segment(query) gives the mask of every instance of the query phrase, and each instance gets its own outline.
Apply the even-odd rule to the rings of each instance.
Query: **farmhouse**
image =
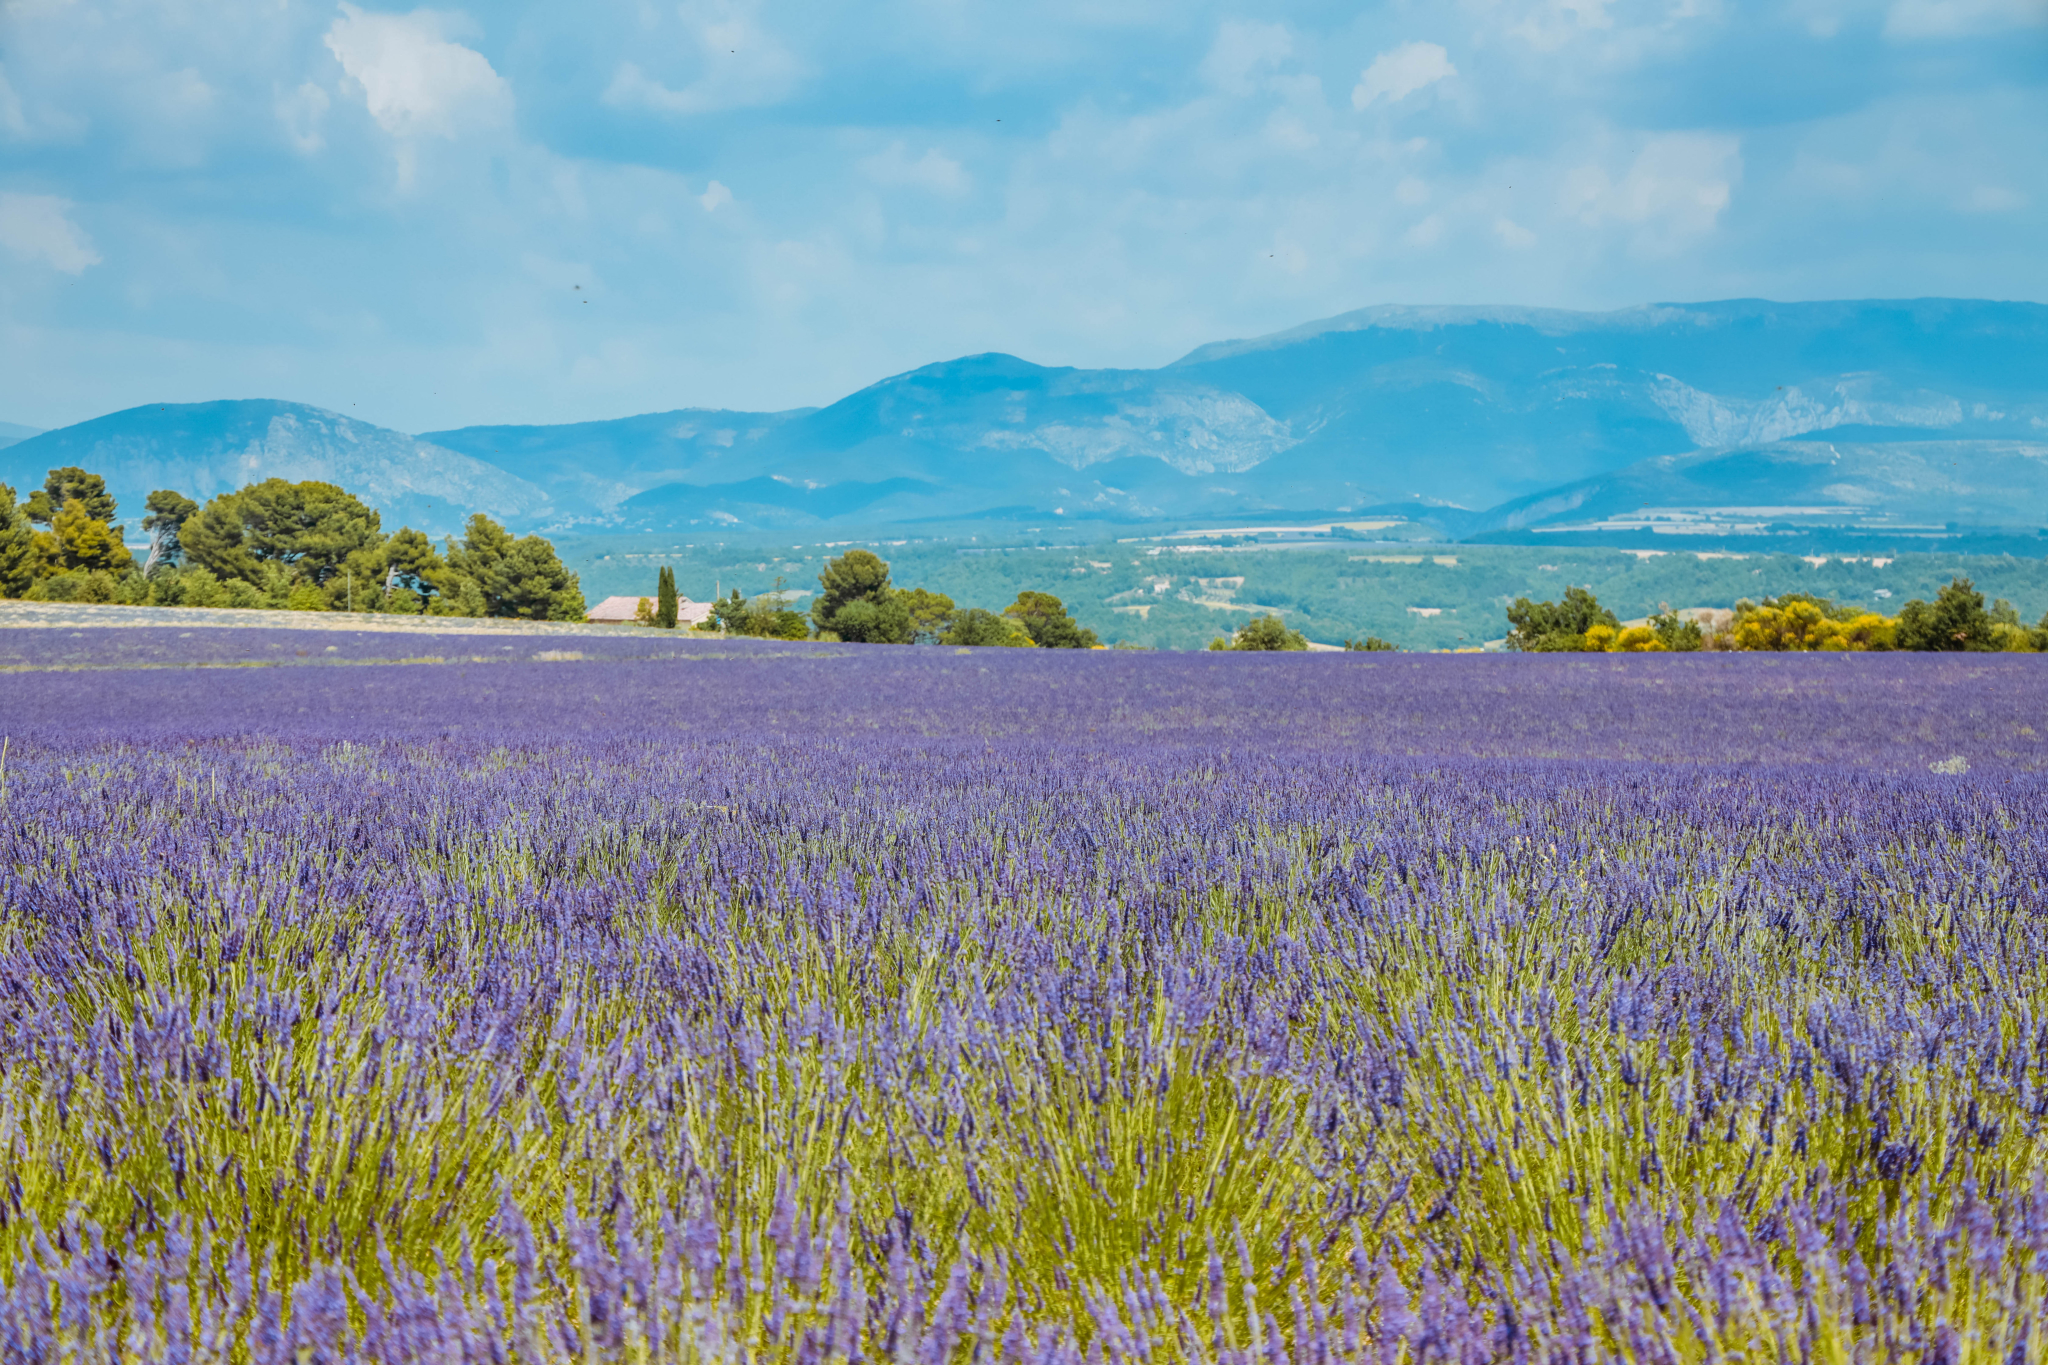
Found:
[[[637,621],[640,604],[645,601],[651,614],[655,603],[655,597],[611,596],[590,607],[585,616],[586,622],[604,624],[633,624]],[[693,627],[709,619],[712,611],[712,604],[696,602],[684,597],[678,597],[678,628]]]

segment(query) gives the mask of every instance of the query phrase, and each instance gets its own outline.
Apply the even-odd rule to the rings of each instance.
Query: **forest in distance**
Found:
[[[957,541],[868,542],[888,560],[894,580],[946,594],[962,606],[999,610],[1024,590],[1054,592],[1079,624],[1111,643],[1195,650],[1269,611],[1318,644],[1376,635],[1405,649],[1470,649],[1505,637],[1507,608],[1515,599],[1556,600],[1571,586],[1584,586],[1623,620],[1642,620],[1664,608],[1734,607],[1738,602],[1801,592],[1888,616],[1914,598],[1931,600],[1952,577],[1969,577],[1988,600],[2007,599],[2029,624],[2048,611],[2048,561],[2005,556],[1914,554],[1840,557],[1781,554],[1650,554],[1601,548],[1333,543],[1327,547],[1168,548],[1134,541],[1050,546],[965,545]],[[845,551],[842,545],[676,545],[670,538],[563,537],[555,542],[594,600],[610,594],[652,596],[659,567],[673,565],[682,594],[701,601],[738,591],[750,598],[779,590],[803,610],[825,561]]]
[[[1831,620],[1886,619],[1966,578],[2006,625],[2048,628],[2048,560],[2011,555],[1763,554],[1718,551],[1383,543],[1354,539],[1275,543],[1237,534],[1213,543],[1131,539],[1051,546],[933,540],[776,546],[663,544],[651,538],[518,539],[481,514],[441,549],[409,526],[386,536],[377,510],[338,485],[272,479],[199,503],[170,489],[151,492],[139,524],[149,543],[130,548],[118,505],[98,473],[62,466],[16,507],[12,488],[0,483],[0,595],[55,602],[280,608],[578,621],[597,596],[656,598],[664,591],[719,604],[715,625],[749,634],[855,640],[933,638],[964,644],[1000,643],[1043,615],[1075,642],[1161,649],[1211,648],[1263,620],[1295,647],[1364,643],[1411,650],[1475,649],[1505,643],[1514,606],[1589,591],[1616,632],[1655,615],[1798,597],[1825,604]],[[905,622],[833,625],[836,604],[817,595],[837,562],[873,547],[876,603],[901,596]],[[763,611],[778,618],[774,630],[757,628]]]

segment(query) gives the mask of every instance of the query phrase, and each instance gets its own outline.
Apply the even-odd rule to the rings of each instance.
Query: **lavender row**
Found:
[[[0,1212],[9,1350],[131,1359],[1289,1360],[2011,1359],[2039,1356],[2048,1258],[2041,1124],[2048,1111],[2048,780],[1983,739],[2040,712],[2032,670],[1925,660],[1661,661],[1008,658],[847,649],[839,657],[9,675],[0,708],[11,742],[0,798]],[[1923,754],[1969,748],[1970,772],[1929,773]]]
[[[1056,657],[989,649],[901,649],[746,641],[483,639],[253,631],[170,633],[112,630],[61,638],[44,631],[0,632],[0,643],[38,667],[0,675],[0,727],[20,745],[41,735],[176,738],[266,732],[278,726],[333,739],[395,735],[529,742],[555,737],[660,739],[707,728],[735,736],[888,734],[1065,745],[1183,745],[1404,755],[1841,766],[1923,772],[1936,763],[1986,773],[2040,770],[2048,744],[2047,672],[2029,656],[1522,657],[1081,653]],[[351,668],[68,671],[91,664],[354,662]]]

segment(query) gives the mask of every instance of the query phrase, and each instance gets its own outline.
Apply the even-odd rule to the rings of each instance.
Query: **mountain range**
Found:
[[[1964,300],[1781,303],[1747,300],[1588,313],[1505,307],[1377,307],[1263,337],[1206,345],[1157,370],[1050,368],[998,353],[959,358],[888,378],[823,408],[766,413],[692,409],[560,426],[477,426],[408,436],[300,404],[260,400],[135,408],[0,447],[0,476],[22,487],[58,463],[99,470],[131,510],[149,488],[169,486],[200,498],[267,475],[329,479],[362,493],[392,519],[443,531],[474,509],[522,526],[599,531],[954,528],[971,523],[1144,523],[1286,518],[1394,520],[1452,538],[1634,525],[1673,529],[1826,521],[1874,530],[2048,525],[2048,306]]]
[[[103,476],[127,519],[139,519],[148,490],[168,487],[200,500],[270,477],[323,480],[341,485],[380,509],[391,528],[406,522],[437,530],[454,530],[471,510],[483,510],[524,525],[550,516],[554,504],[548,492],[496,466],[407,435],[308,405],[266,399],[148,405],[34,435],[0,449],[0,479],[23,491],[41,485],[48,469],[75,464]]]

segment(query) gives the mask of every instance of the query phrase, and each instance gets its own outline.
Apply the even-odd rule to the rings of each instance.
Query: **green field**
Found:
[[[949,541],[895,543],[866,542],[891,562],[895,584],[944,591],[960,605],[1000,609],[1025,588],[1053,592],[1106,641],[1173,649],[1196,648],[1262,609],[1276,610],[1312,640],[1331,644],[1373,633],[1412,650],[1473,647],[1506,635],[1505,605],[1516,597],[1555,598],[1570,584],[1585,585],[1626,620],[1670,607],[1729,607],[1741,599],[1805,590],[1892,615],[1910,597],[1928,598],[1954,575],[1970,576],[1988,598],[2007,597],[2029,622],[2048,612],[2048,561],[2007,556],[1942,554],[1854,557],[1680,551],[1661,553],[1592,548],[1338,542],[1307,547],[1255,545],[1191,548],[1125,540],[1083,545],[993,547]],[[592,602],[611,594],[652,593],[658,565],[673,564],[683,594],[701,600],[719,591],[811,590],[824,560],[845,550],[845,544],[683,545],[658,537],[562,538],[559,545]]]

